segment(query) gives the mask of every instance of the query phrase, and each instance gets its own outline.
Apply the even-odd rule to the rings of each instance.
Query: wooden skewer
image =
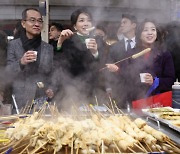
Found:
[[[69,147],[65,146],[65,154],[68,154],[68,148]]]
[[[143,152],[147,152],[147,150],[145,150],[141,147],[135,143],[133,144]]]
[[[174,143],[176,142],[171,141],[173,140],[167,139],[165,140],[172,144],[176,146],[178,146]]]
[[[122,153],[115,141],[113,141],[114,145],[115,145],[117,150],[118,150],[119,153]]]
[[[137,153],[129,147],[128,146],[128,150],[129,150],[134,153]]]
[[[140,142],[140,141],[137,140],[139,145],[146,151],[144,152],[148,152],[145,148]]]
[[[0,148],[0,151],[4,150],[5,149],[6,149],[5,152],[8,148],[9,150],[9,146],[10,148],[14,143],[15,145],[16,141],[13,141],[9,143],[8,144],[3,146],[3,147]]]
[[[27,154],[29,154],[29,150],[27,149],[26,148]]]
[[[23,154],[23,152],[27,150],[31,143],[30,143],[18,154]]]
[[[131,56],[126,58],[125,58],[114,63],[112,64],[116,64],[115,65],[126,60],[127,60],[131,58]],[[100,69],[99,70],[99,71],[103,71],[103,70],[107,69],[107,66],[104,67]]]
[[[143,139],[143,141],[147,147],[150,151],[151,152],[153,152],[149,145],[146,143],[145,139]]]
[[[112,98],[109,96],[110,103],[112,108],[113,113],[115,116],[114,106],[113,105]]]
[[[105,151],[104,146],[104,141],[102,139],[102,147],[101,154],[104,154]]]
[[[53,154],[56,154],[56,150],[55,148]]]
[[[79,143],[76,151],[76,154],[80,153],[79,152],[79,145],[80,147]]]
[[[42,154],[47,152],[44,150],[42,151],[41,151],[35,154]]]
[[[126,60],[131,59],[129,58],[135,59],[151,51],[151,48],[147,48],[142,51],[136,54],[133,54],[133,55],[118,61],[112,64],[116,64],[115,65]],[[107,68],[107,66],[102,68],[98,71],[101,71]]]
[[[118,107],[116,101],[114,100],[113,102],[119,114],[121,113],[121,114],[125,115],[125,113],[119,108]]]
[[[100,149],[98,145],[97,144],[97,148],[98,154],[100,154]]]
[[[27,145],[27,143],[24,144],[19,146],[15,148],[14,147],[12,151],[16,151],[16,150],[21,148]],[[28,145],[29,145],[29,144],[28,143]]]
[[[175,148],[177,148],[173,143],[168,140],[165,141],[170,145]]]
[[[156,145],[154,142],[151,142],[160,153],[161,151]]]
[[[74,140],[72,136],[71,145],[71,154],[73,154],[73,142]]]
[[[98,100],[96,94],[95,96],[95,101],[97,106],[99,106]]]
[[[112,112],[110,108],[109,110],[109,107],[107,105],[103,104],[103,106],[105,106],[110,113],[113,114],[113,112]]]
[[[14,148],[23,141],[29,139],[29,137],[26,137],[30,134],[27,135],[23,137],[12,146]]]
[[[49,142],[46,142],[37,148],[31,151],[30,154],[33,154],[40,150],[43,146],[44,146]]]

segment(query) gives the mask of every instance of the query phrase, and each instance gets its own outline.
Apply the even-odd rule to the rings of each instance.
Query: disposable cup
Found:
[[[87,48],[88,48],[88,44],[91,39],[92,38],[87,38],[86,40],[85,38],[85,43]]]
[[[33,51],[35,56],[36,56],[36,58],[34,59],[36,62],[37,59],[37,51]]]
[[[140,79],[143,84],[145,81],[145,77],[147,73],[140,73]]]

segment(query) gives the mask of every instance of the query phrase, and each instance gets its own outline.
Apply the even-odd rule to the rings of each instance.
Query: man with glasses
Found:
[[[31,8],[27,8],[22,13],[22,19],[21,23],[23,28],[21,36],[17,39],[9,42],[7,54],[7,70],[10,75],[13,79],[13,93],[19,109],[25,107],[26,104],[32,104],[33,99],[35,99],[45,95],[50,98],[53,97],[53,91],[47,88],[50,86],[48,85],[49,81],[48,77],[49,77],[52,71],[53,65],[53,47],[41,39],[41,31],[43,27],[43,22],[41,13],[37,9]],[[37,84],[41,82],[41,85]]]

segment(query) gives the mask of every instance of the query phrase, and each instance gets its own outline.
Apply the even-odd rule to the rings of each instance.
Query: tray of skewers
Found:
[[[85,154],[90,153],[103,154],[132,153],[152,153],[154,152],[160,154],[165,152],[170,153],[180,153],[180,149],[179,145],[172,140],[165,134],[151,127],[143,120],[139,118],[133,119],[130,116],[122,114],[114,114],[113,112],[108,116],[104,116],[97,111],[92,109],[91,116],[83,117],[80,119],[72,115],[67,117],[62,114],[58,113],[50,120],[45,120],[42,112],[36,112],[27,118],[19,119],[13,124],[14,128],[8,128],[4,133],[3,131],[4,136],[3,137],[9,141],[0,143],[0,153],[9,153],[14,154],[21,153],[34,154],[32,153],[57,154]],[[81,114],[80,110],[77,114]]]
[[[158,108],[142,109],[142,112],[148,116],[157,120],[168,125],[171,128],[179,132],[180,132],[180,109],[176,109],[169,107],[158,107]]]

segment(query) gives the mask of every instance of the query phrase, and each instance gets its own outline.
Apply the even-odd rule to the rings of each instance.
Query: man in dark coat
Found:
[[[137,22],[137,20],[135,16],[128,14],[124,14],[123,13],[120,27],[122,35],[123,35],[123,39],[112,45],[110,49],[108,58],[107,63],[114,63],[124,58],[129,56],[132,48],[134,48],[136,43],[135,38],[135,34]],[[128,65],[128,61],[126,61],[122,63],[120,68],[121,74],[118,73],[120,72],[114,72],[112,69],[112,72],[107,71],[106,75],[107,79],[106,86],[106,90],[108,94],[112,95],[118,102],[119,107],[125,108],[125,102],[128,101],[128,96],[126,96],[128,89],[129,88],[125,85],[128,84],[125,82],[129,82],[126,77],[126,70],[123,70],[124,66]],[[122,92],[125,91],[127,92]],[[120,94],[121,92],[121,96]]]
[[[14,40],[9,42],[7,54],[7,70],[10,75],[13,79],[13,93],[15,96],[16,101],[19,109],[23,108],[27,103],[31,103],[35,98],[40,96],[40,90],[37,85],[38,82],[42,82],[46,88],[48,87],[48,77],[52,70],[53,64],[53,50],[52,46],[45,42],[41,38],[41,32],[43,24],[42,16],[38,10],[33,8],[27,8],[22,13],[22,25],[24,29],[19,39]],[[44,92],[48,97],[52,97],[53,93],[51,89],[46,89]]]

